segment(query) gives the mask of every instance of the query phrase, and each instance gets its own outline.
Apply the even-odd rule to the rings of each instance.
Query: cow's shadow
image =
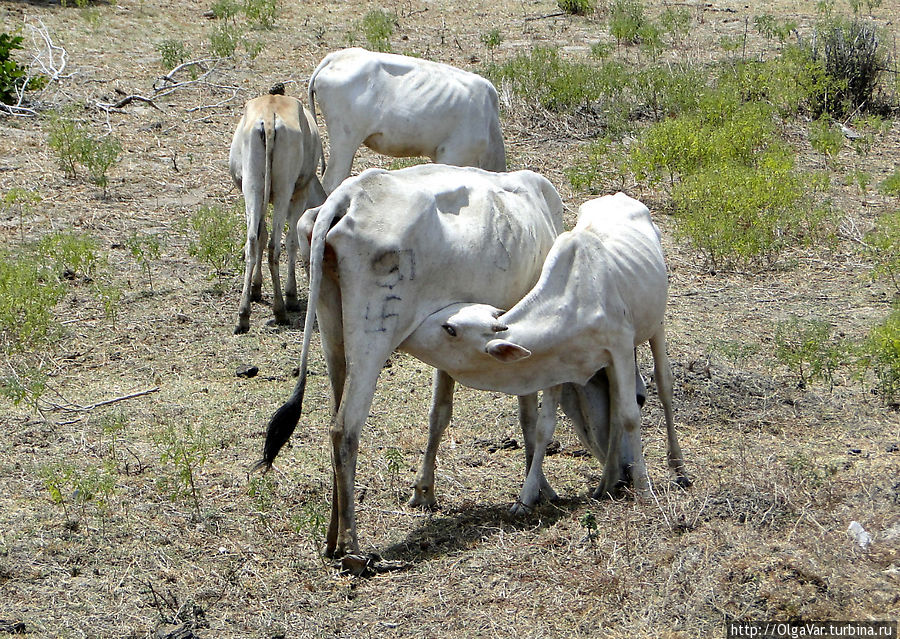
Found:
[[[530,514],[523,516],[510,514],[510,503],[483,505],[467,505],[436,512],[419,520],[421,524],[407,535],[405,539],[382,549],[380,553],[381,558],[388,561],[418,564],[447,555],[474,548],[498,534],[546,528],[567,517],[587,503],[588,498],[561,498],[551,503],[541,502]]]

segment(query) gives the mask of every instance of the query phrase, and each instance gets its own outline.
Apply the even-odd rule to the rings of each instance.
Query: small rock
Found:
[[[253,365],[243,365],[238,367],[235,373],[237,377],[250,378],[255,377],[259,372],[258,367]]]
[[[851,521],[848,527],[847,532],[862,549],[866,549],[872,542],[872,536],[856,521]]]

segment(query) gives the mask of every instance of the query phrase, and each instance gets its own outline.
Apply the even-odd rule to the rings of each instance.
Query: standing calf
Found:
[[[664,322],[667,294],[667,274],[658,231],[645,205],[620,193],[587,202],[580,207],[576,229],[559,235],[546,259],[537,285],[507,312],[486,304],[456,303],[428,317],[400,347],[421,360],[443,370],[459,382],[475,388],[521,395],[545,388],[529,476],[519,499],[526,507],[537,501],[543,485],[540,464],[555,427],[556,410],[566,381],[584,385],[605,367],[609,386],[609,431],[603,475],[594,497],[615,493],[623,470],[621,459],[631,461],[631,477],[638,492],[647,493],[650,487],[641,447],[639,407],[635,397],[634,347],[649,341],[654,358],[655,374],[667,426],[669,464],[681,484],[689,484],[675,430],[672,403],[672,378],[666,351]]]
[[[381,154],[397,157],[425,156],[437,163],[477,167],[496,172],[505,171],[505,151],[499,119],[499,102],[497,92],[490,82],[481,76],[440,63],[393,54],[373,52],[358,48],[349,48],[331,53],[322,60],[311,76],[308,89],[309,100],[314,116],[316,97],[325,120],[329,139],[329,159],[322,182],[326,192],[331,193],[350,173],[355,152],[362,144]]]
[[[277,323],[287,323],[286,308],[297,309],[296,264],[298,241],[296,229],[300,214],[308,208],[317,206],[324,201],[325,195],[315,171],[324,160],[320,136],[312,114],[295,98],[271,93],[246,102],[245,112],[235,131],[230,150],[229,166],[232,177],[245,199],[247,230],[245,250],[245,273],[235,334],[248,332],[252,301],[261,300],[262,269],[262,244],[266,243],[265,214],[270,201],[273,207],[272,232],[268,239],[268,259],[274,293],[273,312]],[[282,295],[279,261],[281,250],[281,237],[286,221],[289,229],[285,242],[288,253],[288,278],[285,290],[287,306]]]

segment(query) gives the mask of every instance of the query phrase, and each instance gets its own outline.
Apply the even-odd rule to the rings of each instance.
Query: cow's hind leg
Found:
[[[276,324],[287,324],[288,320],[285,307],[280,274],[280,261],[282,237],[289,214],[290,204],[290,193],[282,189],[277,194],[273,193],[273,214],[272,229],[268,243],[268,262],[272,282],[273,294],[272,308]],[[296,254],[296,220],[294,220],[293,244]],[[287,243],[290,247],[293,240],[289,237]]]
[[[238,312],[238,320],[234,330],[235,335],[249,332],[249,320],[251,313],[251,302],[260,300],[261,294],[261,271],[260,266],[262,255],[262,247],[265,242],[265,224],[263,203],[251,193],[245,193],[247,228],[247,233],[244,252],[245,256],[245,272]]]
[[[663,406],[667,433],[667,454],[669,467],[676,474],[676,482],[683,487],[691,486],[691,481],[686,470],[683,455],[678,440],[674,422],[673,399],[673,383],[671,369],[667,354],[666,342],[664,328],[661,327],[660,331],[649,341],[654,360],[654,371],[660,399]]]
[[[452,417],[452,405],[455,382],[447,373],[436,369],[433,378],[433,391],[432,402],[429,418],[429,430],[426,448],[422,463],[413,485],[414,493],[407,505],[416,507],[433,508],[436,504],[436,497],[434,487],[434,473],[436,465],[436,457],[441,439]]]

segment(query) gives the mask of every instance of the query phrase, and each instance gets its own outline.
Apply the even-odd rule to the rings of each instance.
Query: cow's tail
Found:
[[[317,122],[317,116],[315,104],[315,81],[317,76],[320,72],[329,62],[330,54],[322,60],[313,72],[308,83],[308,100],[310,105],[310,109],[313,115],[313,119]]]
[[[343,207],[334,203],[320,207],[315,221],[310,242],[309,290],[301,353],[298,381],[289,399],[278,409],[269,422],[264,447],[263,458],[252,467],[251,471],[269,469],[278,453],[291,436],[300,418],[306,383],[308,355],[323,274],[322,269],[325,246],[325,237],[336,214]]]

